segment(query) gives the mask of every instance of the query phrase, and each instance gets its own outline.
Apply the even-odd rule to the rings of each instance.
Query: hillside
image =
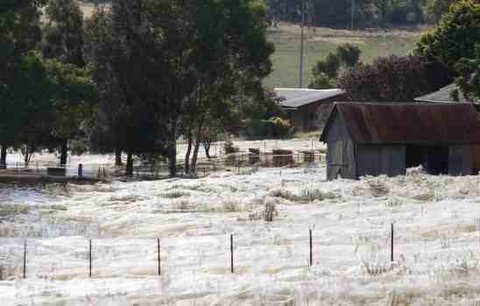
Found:
[[[308,85],[311,73],[311,69],[317,60],[325,57],[327,53],[334,50],[339,45],[346,43],[351,43],[360,47],[362,51],[361,61],[365,62],[370,62],[377,57],[381,56],[396,55],[406,55],[410,53],[423,31],[377,31],[373,32],[365,31],[358,31],[338,30],[323,28],[312,28],[307,31],[307,39],[305,43],[305,84]],[[266,81],[267,86],[274,87],[297,87],[299,82],[300,29],[298,25],[286,24],[280,24],[278,28],[271,28],[269,31],[269,40],[274,43],[276,50],[272,58],[273,64],[273,71],[270,77]]]

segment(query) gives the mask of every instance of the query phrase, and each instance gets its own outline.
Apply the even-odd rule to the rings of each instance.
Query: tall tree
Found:
[[[480,43],[480,3],[474,0],[462,0],[453,4],[447,14],[443,16],[438,25],[433,31],[429,32],[423,36],[417,46],[415,53],[425,57],[430,60],[434,60],[439,61],[447,65],[454,71],[456,63],[462,58],[472,58],[475,52],[475,45]]]
[[[433,23],[437,23],[441,18],[441,17],[449,11],[450,5],[459,0],[428,0],[425,8],[427,17],[429,22]]]
[[[108,30],[91,31],[93,39],[87,39],[93,46],[95,61],[99,73],[111,75],[109,82],[103,81],[101,87],[110,98],[105,101],[114,100],[114,88],[120,89],[121,96],[116,99],[125,118],[119,138],[127,155],[127,174],[131,173],[133,154],[155,153],[166,156],[170,164],[170,175],[176,175],[176,142],[182,131],[192,141],[191,170],[194,171],[200,145],[210,137],[213,127],[225,122],[245,103],[251,103],[247,98],[263,93],[262,80],[271,70],[269,57],[274,48],[266,40],[266,8],[262,1],[250,0],[215,1],[167,1],[141,0],[135,1],[115,0],[109,13],[104,11],[104,22],[96,22]]]
[[[23,126],[22,117],[20,112],[29,101],[22,98],[23,93],[18,84],[19,71],[26,68],[24,59],[28,52],[36,47],[41,37],[39,24],[40,16],[40,9],[45,2],[40,0],[35,1],[25,0],[4,0],[0,6],[0,114],[0,167],[6,167],[7,148],[16,142]]]
[[[47,23],[44,30],[43,53],[48,58],[54,58],[64,63],[79,67],[83,67],[85,64],[83,53],[84,44],[83,21],[83,15],[81,10],[77,1],[73,0],[49,0],[48,4],[45,10]],[[87,118],[78,116],[86,114],[83,104],[78,104],[75,96],[63,96],[61,101],[57,101],[56,106],[55,126],[54,131],[60,145],[60,164],[63,165],[67,164],[68,140],[78,136],[79,129],[81,122]],[[68,99],[73,97],[73,101]],[[58,74],[62,72],[57,70]]]
[[[170,121],[175,112],[167,97],[184,92],[173,87],[174,81],[179,74],[172,73],[177,63],[172,59],[178,59],[182,52],[174,52],[187,40],[181,40],[172,34],[174,29],[178,31],[176,15],[175,2],[146,0],[133,1],[117,0],[112,3],[111,11],[100,11],[95,14],[88,31],[89,35],[87,49],[97,67],[96,71],[104,101],[100,104],[100,114],[106,121],[109,131],[115,135],[113,139],[115,147],[125,150],[127,154],[126,174],[130,176],[133,172],[133,155],[146,153],[169,155],[169,141],[172,137]],[[114,110],[113,114],[108,114],[108,110]]]
[[[473,101],[473,100],[480,101],[480,43],[476,47],[474,56],[470,58],[462,58],[457,64],[456,69],[459,75],[456,82],[460,87],[465,96]]]
[[[187,150],[186,163],[188,171],[195,172],[196,165],[200,144],[206,141],[212,130],[217,130],[216,126],[231,120],[237,115],[241,113],[242,104],[249,103],[249,98],[253,96],[259,97],[264,92],[260,81],[271,72],[270,56],[273,51],[273,47],[266,39],[266,8],[262,1],[250,0],[233,0],[224,2],[212,1],[199,2],[195,10],[195,38],[193,52],[194,57],[193,66],[195,77],[195,89],[189,101],[190,110],[183,120],[188,122],[187,139],[194,144],[190,164],[188,161],[189,155]]]
[[[63,62],[81,67],[85,65],[83,53],[84,43],[83,14],[76,0],[49,0],[45,10],[46,20],[44,31],[43,53],[48,58],[55,58]]]
[[[90,132],[90,138],[91,148],[98,151],[105,152],[115,152],[115,163],[118,167],[122,165],[122,152],[125,148],[125,137],[126,133],[125,124],[127,117],[125,99],[122,93],[112,61],[113,58],[118,58],[120,52],[116,48],[118,45],[112,27],[112,16],[104,7],[98,7],[94,13],[86,22],[85,29],[86,61],[94,67],[94,78],[98,86],[99,97],[96,110],[94,125]]]

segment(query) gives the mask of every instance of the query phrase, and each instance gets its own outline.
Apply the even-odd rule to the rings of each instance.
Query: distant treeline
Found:
[[[383,27],[416,25],[437,22],[442,15],[447,12],[450,5],[461,0],[334,0],[304,0],[305,8],[305,20],[308,25],[341,28],[351,28],[353,23],[353,28]],[[302,0],[268,0],[270,7],[270,18],[273,23],[280,21],[299,22],[301,19],[301,6]]]
[[[385,27],[406,26],[436,23],[442,15],[446,13],[452,3],[461,1],[463,0],[303,0],[305,7],[305,20],[308,25],[338,28],[356,28]],[[272,23],[280,21],[297,22],[301,22],[301,12],[302,0],[265,0],[269,6],[269,16]],[[84,0],[80,2],[97,3],[108,3],[112,1],[108,0]]]

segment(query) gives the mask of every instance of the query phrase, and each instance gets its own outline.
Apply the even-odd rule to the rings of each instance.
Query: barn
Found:
[[[480,169],[479,161],[480,149],[480,119],[472,104],[462,103],[370,103],[344,102],[346,103],[335,103],[320,140],[328,145],[327,158],[327,178],[331,180],[339,177],[353,179],[369,175],[374,176],[384,174],[390,176],[404,175],[407,168],[422,165],[429,174],[469,175],[478,173]]]

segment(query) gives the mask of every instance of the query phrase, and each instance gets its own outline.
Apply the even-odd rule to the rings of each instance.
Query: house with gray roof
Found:
[[[469,99],[464,96],[460,88],[456,84],[452,83],[452,84],[446,86],[442,88],[435,92],[424,95],[415,99],[415,101],[420,102],[444,103],[450,103],[454,102],[469,103],[480,104],[480,102],[476,99]]]
[[[315,89],[295,88],[276,88],[274,90],[277,96],[281,99],[280,106],[288,114],[291,124],[296,131],[307,132],[321,130],[324,126],[335,101],[340,101],[344,99],[344,91],[341,89],[323,89],[319,90]]]

